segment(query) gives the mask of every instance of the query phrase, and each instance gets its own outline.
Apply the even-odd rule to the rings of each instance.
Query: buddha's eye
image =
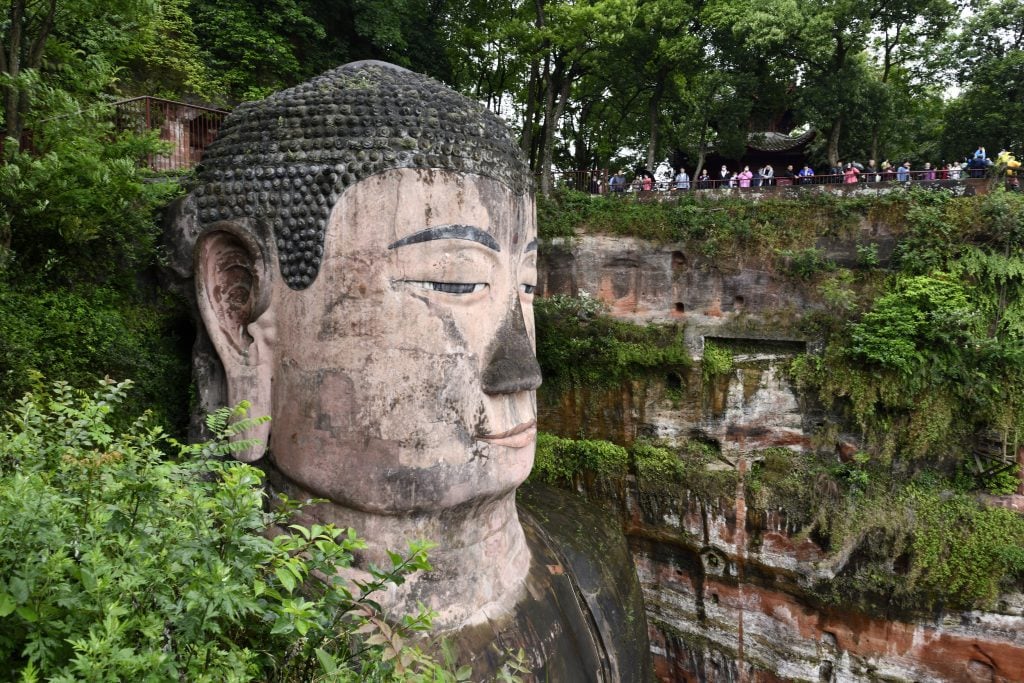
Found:
[[[417,288],[446,293],[451,294],[471,294],[481,291],[487,286],[486,283],[463,283],[424,281],[404,280],[405,284]]]
[[[521,284],[520,287],[521,291],[526,294],[531,295],[535,292],[536,285],[526,284]]]

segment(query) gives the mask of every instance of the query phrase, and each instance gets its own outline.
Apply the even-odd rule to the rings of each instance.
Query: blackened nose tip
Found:
[[[504,394],[535,390],[541,385],[542,379],[539,365],[525,325],[522,310],[517,299],[513,308],[497,332],[489,350],[487,364],[484,370],[482,379],[484,392],[490,395]]]

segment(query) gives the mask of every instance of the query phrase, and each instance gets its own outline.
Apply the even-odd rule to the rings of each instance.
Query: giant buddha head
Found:
[[[537,253],[535,214],[528,171],[505,124],[481,106],[431,79],[378,61],[344,66],[231,113],[203,160],[192,196],[201,230],[195,248],[196,293],[202,320],[224,368],[229,402],[251,401],[253,414],[273,418],[253,434],[262,443],[238,454],[243,461],[261,460],[290,494],[327,499],[315,511],[320,520],[353,526],[375,546],[402,546],[417,537],[440,541],[432,584],[407,587],[405,603],[422,599],[438,608],[455,593],[469,598],[450,610],[448,623],[463,623],[483,606],[498,604],[520,583],[530,563],[515,510],[514,492],[532,467],[536,430],[535,391],[541,379],[534,353],[533,295]]]
[[[204,158],[194,193],[204,231],[197,245],[197,291],[204,322],[224,365],[230,401],[248,400],[272,420],[261,434],[278,469],[309,492],[348,507],[385,514],[446,508],[512,491],[526,476],[532,464],[535,429],[535,391],[541,380],[533,352],[532,296],[536,280],[535,217],[528,172],[505,125],[477,104],[429,78],[377,61],[342,66],[302,85],[238,107]],[[262,444],[239,455],[250,462],[263,456]]]

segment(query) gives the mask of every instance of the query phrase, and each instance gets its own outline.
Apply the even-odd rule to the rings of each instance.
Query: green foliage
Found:
[[[603,304],[590,297],[572,297],[557,295],[552,297],[537,299],[534,304],[537,332],[537,353],[547,390],[555,390],[568,387],[601,387],[614,386],[628,378],[667,370],[680,372],[689,367],[691,362],[681,327],[669,325],[653,325],[642,327],[615,320],[605,314]]]
[[[371,568],[369,578],[357,584],[359,598],[337,571],[350,565],[353,551],[364,546],[354,533],[323,524],[304,527],[290,522],[297,505],[283,498],[276,513],[265,513],[261,470],[219,458],[245,444],[229,444],[228,438],[267,418],[242,419],[245,408],[218,411],[208,422],[217,433],[216,442],[188,446],[175,443],[143,416],[121,433],[108,420],[129,386],[107,381],[91,396],[58,382],[50,394],[30,394],[14,404],[0,427],[0,660],[5,662],[2,680],[54,680],[339,681],[456,680],[411,640],[429,627],[431,614],[424,610],[395,624],[385,620],[373,598],[376,592],[401,583],[409,573],[429,569],[426,543],[413,543],[408,556],[392,554],[390,568]],[[263,534],[269,525],[281,532],[271,538]],[[167,447],[176,448],[175,458],[165,456]]]
[[[37,124],[33,129],[33,151],[11,152],[0,167],[0,215],[10,230],[11,274],[21,278],[38,276],[52,282],[107,281],[131,282],[136,272],[152,262],[158,230],[154,218],[157,209],[182,190],[174,183],[148,182],[139,161],[160,148],[153,139],[113,134],[109,108],[94,106],[87,114],[74,112],[80,104],[59,91],[47,88],[36,98],[47,105],[45,111],[55,119]]]
[[[841,463],[832,457],[773,448],[750,455],[755,462],[747,481],[748,502],[754,510],[784,511],[788,523],[839,558],[845,554],[849,559],[840,561],[836,578],[818,585],[815,590],[831,601],[849,604],[852,600],[887,612],[895,607],[914,613],[927,613],[936,603],[955,608],[991,607],[1000,592],[1024,580],[1024,519],[1010,510],[980,506],[970,495],[953,491],[950,482],[930,472],[906,481],[863,451]]]
[[[873,242],[868,244],[860,244],[856,245],[858,266],[865,268],[874,268],[880,265],[877,247],[878,245]]]
[[[176,182],[157,181],[144,167],[146,156],[165,148],[155,137],[116,133],[110,95],[118,76],[117,63],[136,54],[130,29],[145,31],[153,17],[153,3],[130,0],[93,0],[79,3],[60,2],[42,68],[21,73],[17,84],[28,106],[21,114],[32,145],[24,150],[8,140],[0,167],[0,403],[10,403],[36,384],[39,375],[65,379],[79,386],[89,386],[95,376],[135,377],[139,380],[138,404],[153,407],[161,423],[178,431],[186,420],[188,381],[187,356],[191,326],[182,303],[154,290],[159,210],[182,190]]]
[[[160,424],[181,430],[187,421],[189,374],[188,358],[191,326],[182,303],[168,296],[146,302],[108,286],[86,287],[36,288],[25,282],[20,287],[0,282],[0,402],[11,404],[24,393],[39,385],[43,377],[61,377],[75,386],[90,386],[97,373],[116,378],[137,377],[137,389],[128,399],[129,413],[141,413],[144,406],[150,406]]]
[[[809,280],[819,273],[835,268],[835,264],[826,259],[823,251],[815,247],[810,247],[805,249],[795,250],[780,250],[779,255],[783,260],[783,272],[802,280]]]
[[[606,441],[596,440],[578,440],[566,439],[540,431],[538,435],[534,467],[531,473],[531,478],[555,485],[568,486],[574,484],[581,475],[586,472],[603,476],[624,476],[628,465],[629,459],[626,449]]]
[[[909,484],[862,502],[836,531],[853,550],[850,562],[828,586],[819,588],[828,599],[848,601],[851,594],[857,595],[873,606],[887,610],[898,607],[913,613],[925,613],[937,606],[957,609],[992,608],[1001,593],[1019,586],[1024,576],[1024,520],[1011,510],[981,506],[969,496],[941,489],[941,481],[932,480]]]
[[[908,374],[914,372],[925,359],[926,354],[952,354],[970,336],[971,328],[977,325],[965,289],[961,283],[941,274],[935,276],[918,276],[901,280],[894,291],[879,298],[869,312],[864,315],[860,322],[850,326],[851,342],[849,351],[854,357]]]
[[[856,308],[858,300],[857,292],[854,287],[855,281],[853,272],[847,269],[838,269],[832,276],[823,278],[818,287],[818,292],[828,308],[834,315],[841,316],[848,314]]]
[[[911,563],[907,576],[908,587],[939,595],[955,605],[992,605],[1008,577],[1024,578],[1024,520],[1010,509],[982,507],[965,495],[943,496],[932,490],[910,487],[903,501],[913,512],[915,523],[913,539],[909,547]]]
[[[727,375],[732,371],[733,365],[733,356],[730,350],[716,344],[707,338],[704,343],[703,355],[701,361],[702,376],[706,384],[710,382],[716,377]]]
[[[1024,419],[1024,267],[1019,256],[1022,232],[1018,215],[1024,204],[1018,197],[999,191],[982,198],[953,200],[935,193],[911,193],[904,200],[912,228],[897,249],[899,271],[890,278],[858,321],[822,327],[832,335],[823,357],[817,364],[801,358],[792,365],[793,375],[803,386],[817,388],[823,403],[847,409],[868,438],[869,449],[886,460],[932,456],[935,463],[964,459],[977,436],[989,428],[998,432],[1006,450],[1018,441]],[[821,288],[824,298],[835,298],[842,292],[829,292]],[[855,317],[855,307],[835,313]],[[924,266],[941,268],[922,273]]]
[[[845,234],[855,229],[858,219],[877,211],[900,211],[893,198],[838,198],[817,193],[782,199],[765,198],[756,202],[731,198],[705,198],[698,194],[686,194],[670,201],[658,202],[633,201],[627,198],[594,196],[567,191],[555,193],[551,198],[538,197],[538,220],[540,235],[545,238],[570,237],[579,232],[633,236],[661,243],[674,242],[685,243],[687,252],[710,258],[747,257],[762,261],[773,260],[777,271],[805,279],[835,267],[814,244],[823,235]]]
[[[629,471],[636,473],[638,486],[643,490],[663,493],[675,497],[686,490],[707,501],[731,497],[735,494],[738,475],[735,469],[713,469],[708,467],[716,458],[716,452],[709,446],[697,441],[690,441],[679,447],[668,447],[659,443],[640,440],[635,442],[627,448],[604,440],[575,440],[541,432],[538,436],[535,465],[529,478],[565,488],[578,489],[593,477],[618,482],[623,481]]]

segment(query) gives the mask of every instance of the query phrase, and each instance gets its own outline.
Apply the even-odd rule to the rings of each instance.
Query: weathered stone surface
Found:
[[[674,500],[642,493],[630,481],[619,499],[647,606],[656,677],[662,681],[961,681],[978,680],[1010,682],[1024,680],[1024,595],[1005,595],[997,612],[943,612],[918,622],[868,616],[851,608],[821,605],[807,590],[809,584],[833,575],[827,554],[776,514],[748,517],[742,500],[714,506],[684,493]]]
[[[595,558],[578,546],[562,545],[544,517],[521,523],[514,494],[532,467],[536,433],[535,391],[541,380],[534,350],[532,304],[536,275],[536,223],[530,176],[508,128],[476,103],[425,77],[381,63],[359,63],[338,68],[308,83],[236,110],[209,151],[192,194],[173,208],[167,229],[170,280],[185,287],[194,273],[194,296],[204,328],[197,343],[196,374],[201,403],[250,401],[252,414],[273,418],[240,436],[256,440],[234,457],[262,465],[273,488],[297,500],[322,499],[303,510],[304,520],[354,528],[369,542],[347,575],[366,581],[368,565],[390,566],[389,550],[401,550],[417,539],[433,539],[432,569],[373,597],[393,619],[417,611],[420,602],[437,612],[434,628],[458,643],[484,678],[503,654],[480,654],[493,641],[525,649],[529,665],[540,678],[579,681],[642,680],[649,667],[641,598],[621,536],[617,550]],[[634,617],[631,631],[611,629],[625,609]]]
[[[740,453],[772,447],[804,448],[810,444],[810,433],[818,412],[802,404],[794,388],[782,371],[793,355],[793,351],[781,351],[735,355],[735,367],[729,374],[705,384],[698,364],[683,375],[631,381],[627,386],[604,390],[572,389],[553,397],[547,396],[539,405],[539,418],[545,429],[561,434],[583,435],[628,444],[641,437],[658,439],[670,444],[679,444],[691,439],[713,443],[723,452]]]
[[[673,495],[642,490],[631,478],[622,485],[587,491],[594,499],[613,500],[620,510],[645,595],[656,678],[662,681],[734,682],[819,681],[1024,681],[1024,594],[1003,595],[993,612],[943,612],[925,620],[872,618],[854,607],[823,606],[808,587],[833,578],[848,558],[843,552],[827,552],[790,523],[782,511],[748,509],[742,496],[712,504],[685,489]],[[541,427],[552,432],[629,443],[643,435],[672,442],[695,438],[716,443],[732,456],[721,459],[742,472],[746,453],[770,446],[805,448],[820,411],[790,385],[781,369],[788,359],[815,342],[792,333],[795,322],[822,305],[805,288],[752,262],[723,266],[684,252],[680,245],[658,245],[631,238],[585,235],[558,242],[542,254],[539,282],[545,294],[589,294],[606,301],[613,316],[631,322],[685,323],[687,344],[697,364],[684,376],[636,380],[612,391],[572,390],[539,407]],[[733,351],[734,366],[728,375],[704,382],[699,364],[705,339]],[[818,244],[832,260],[855,264],[857,239],[836,239]],[[879,259],[888,260],[894,241],[886,225],[863,224],[859,233],[879,245]],[[837,460],[848,460],[861,448],[858,435],[839,434],[835,445]],[[1023,511],[1022,495],[986,499],[986,503]]]

